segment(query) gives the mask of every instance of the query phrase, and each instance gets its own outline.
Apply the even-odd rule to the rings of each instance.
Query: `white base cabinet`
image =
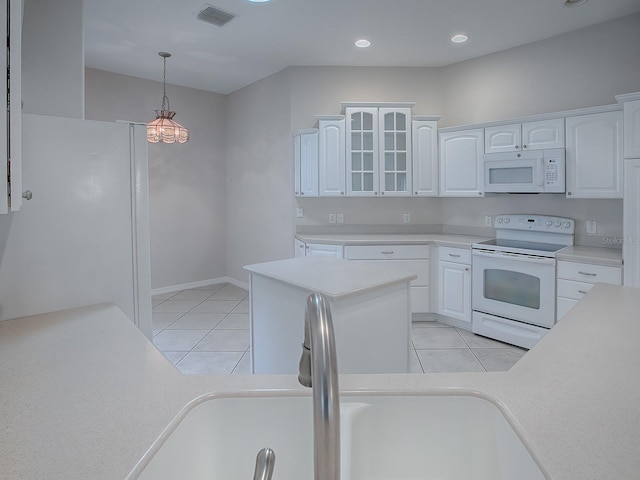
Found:
[[[556,314],[556,321],[558,321],[597,283],[605,283],[621,285],[622,281],[622,275],[621,268],[578,262],[558,261],[557,266],[557,291]]]
[[[464,328],[471,329],[471,250],[445,247],[438,247],[438,297],[437,314],[456,320],[455,324]]]
[[[367,246],[345,246],[345,259],[352,260],[361,260],[385,262],[385,264],[396,266],[410,274],[415,274],[419,277],[411,282],[411,314],[424,314],[430,312],[430,245],[369,245]]]

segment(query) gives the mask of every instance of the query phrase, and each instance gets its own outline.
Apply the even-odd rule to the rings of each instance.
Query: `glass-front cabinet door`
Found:
[[[346,124],[347,186],[347,195],[352,196],[411,196],[411,106],[387,105],[362,105],[352,104],[345,107]]]
[[[379,117],[379,129],[380,133],[379,140],[380,164],[380,194],[387,196],[411,196],[411,169],[412,165],[411,158],[411,108],[380,108],[378,113]]]
[[[354,107],[345,109],[347,130],[346,140],[347,162],[347,187],[348,195],[355,196],[374,196],[379,194],[378,165],[378,108],[362,108]]]

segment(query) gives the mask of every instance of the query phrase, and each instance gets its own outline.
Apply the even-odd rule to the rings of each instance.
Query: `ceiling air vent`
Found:
[[[224,11],[210,5],[205,5],[204,7],[197,16],[198,19],[203,21],[220,27],[223,26],[234,18],[235,18],[235,15]]]

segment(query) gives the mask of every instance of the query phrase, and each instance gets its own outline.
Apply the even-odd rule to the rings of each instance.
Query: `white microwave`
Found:
[[[519,152],[484,154],[484,193],[565,193],[565,149],[551,149],[546,150]]]

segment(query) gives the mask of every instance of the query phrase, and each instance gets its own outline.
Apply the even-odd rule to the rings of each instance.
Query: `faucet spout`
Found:
[[[305,335],[298,377],[301,384],[313,389],[314,456],[314,480],[339,480],[340,474],[340,423],[338,374],[333,326],[328,300],[321,293],[312,293],[307,300],[305,319]]]

